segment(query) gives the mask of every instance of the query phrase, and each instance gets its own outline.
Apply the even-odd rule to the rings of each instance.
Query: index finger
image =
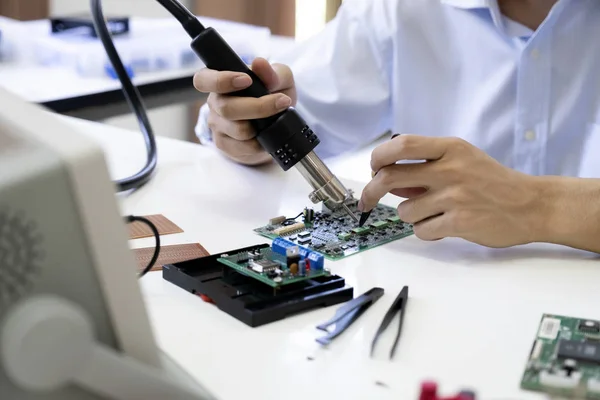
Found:
[[[414,188],[418,187],[427,189],[436,184],[435,180],[437,175],[430,164],[426,163],[420,164],[409,164],[389,165],[381,168],[377,174],[365,187],[362,192],[359,207],[360,211],[365,211],[372,210],[385,195],[396,189]]]
[[[218,71],[206,68],[204,68],[196,73],[194,76],[193,81],[194,86],[198,91],[206,93],[215,93],[224,94],[234,92],[249,87],[252,83],[250,76],[244,73],[228,71]]]
[[[378,146],[372,151],[371,164],[372,171],[378,171],[382,168],[394,164],[399,161],[408,160],[414,161],[419,160],[436,160],[442,158],[447,151],[448,143],[447,138],[430,137],[415,135],[400,135]]]

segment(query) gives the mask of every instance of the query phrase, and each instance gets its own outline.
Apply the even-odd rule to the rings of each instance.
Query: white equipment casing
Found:
[[[126,226],[120,213],[102,149],[93,141],[57,116],[0,89],[0,397],[4,400],[81,400],[105,398],[142,398],[137,396],[161,382],[166,392],[154,391],[155,395],[173,394],[180,385],[182,395],[168,398],[210,398],[200,387],[189,383],[189,378],[165,357],[157,347],[139,287],[133,255],[129,247]],[[122,380],[102,374],[112,370],[125,374]],[[70,334],[72,346],[57,352]],[[67,357],[63,362],[51,359]],[[130,381],[130,388],[120,385]],[[47,377],[42,366],[49,368]],[[36,359],[45,353],[46,359]],[[93,375],[85,377],[85,370]]]

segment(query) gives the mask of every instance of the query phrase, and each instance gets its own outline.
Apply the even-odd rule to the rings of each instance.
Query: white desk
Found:
[[[86,78],[79,76],[69,69],[60,67],[26,66],[15,63],[0,63],[0,86],[31,102],[39,103],[56,112],[93,120],[100,120],[131,112],[123,94],[119,80],[107,78]],[[203,100],[203,94],[195,90],[192,80],[197,68],[175,70],[142,74],[133,79],[148,109],[179,103]],[[295,43],[294,39],[272,35],[270,53],[275,54],[284,51]]]
[[[160,271],[144,277],[141,284],[160,346],[221,399],[416,399],[420,382],[428,378],[436,379],[447,396],[465,387],[476,389],[480,399],[545,399],[542,395],[519,390],[519,383],[541,316],[545,312],[600,319],[599,265],[591,254],[565,248],[539,245],[502,250],[487,249],[458,240],[445,240],[429,243],[410,237],[337,262],[328,262],[328,266],[354,287],[356,297],[374,286],[383,287],[387,293],[326,350],[314,341],[322,333],[314,327],[331,317],[338,306],[314,311],[258,328],[250,328],[211,305],[163,280]],[[279,214],[295,214],[307,202],[308,187],[294,170],[286,174],[275,167],[252,169],[233,164],[209,149],[197,145],[159,138],[159,166],[157,175],[147,187],[122,201],[123,212],[140,214],[163,213],[183,228],[186,233],[164,237],[164,244],[201,242],[211,254],[265,241],[251,230]],[[131,173],[140,166],[144,158],[142,141],[138,134],[114,128],[73,120],[105,146],[115,178]],[[403,285],[410,285],[410,298],[402,336],[394,361],[387,359],[394,332],[395,323],[380,341],[374,360],[368,357],[371,340],[384,314]],[[330,165],[342,178],[365,176],[369,158],[367,153]],[[153,241],[137,241],[134,246],[151,246]],[[352,182],[351,186],[360,191],[363,184]],[[385,383],[387,388],[376,385],[376,380]]]

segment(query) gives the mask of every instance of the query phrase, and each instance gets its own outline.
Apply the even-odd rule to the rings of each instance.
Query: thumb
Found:
[[[252,71],[255,73],[264,84],[269,92],[273,92],[285,90],[293,86],[293,76],[291,70],[286,66],[277,64],[272,66],[266,59],[258,57],[254,60],[251,66]]]

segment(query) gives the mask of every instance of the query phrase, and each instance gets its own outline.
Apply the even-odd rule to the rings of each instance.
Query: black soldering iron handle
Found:
[[[257,134],[257,140],[261,145],[276,161],[284,170],[288,170],[315,148],[320,142],[318,138],[303,119],[293,108],[289,109],[267,118],[257,119],[250,121]],[[214,28],[208,27],[192,40],[191,47],[209,69],[220,71],[229,71],[245,73],[249,75],[253,82],[250,87],[230,94],[237,96],[258,98],[269,94],[268,90],[258,77],[242,60]]]
[[[230,94],[232,95],[246,97],[253,97],[258,98],[269,94],[269,92],[263,83],[258,77],[243,61],[234,51],[215,29],[210,27],[205,30],[193,40],[191,46],[194,51],[202,60],[207,67],[213,70],[239,72],[248,74],[253,81],[250,87]],[[273,123],[280,115],[275,115],[268,118],[257,120],[254,123],[257,131],[261,131]]]

